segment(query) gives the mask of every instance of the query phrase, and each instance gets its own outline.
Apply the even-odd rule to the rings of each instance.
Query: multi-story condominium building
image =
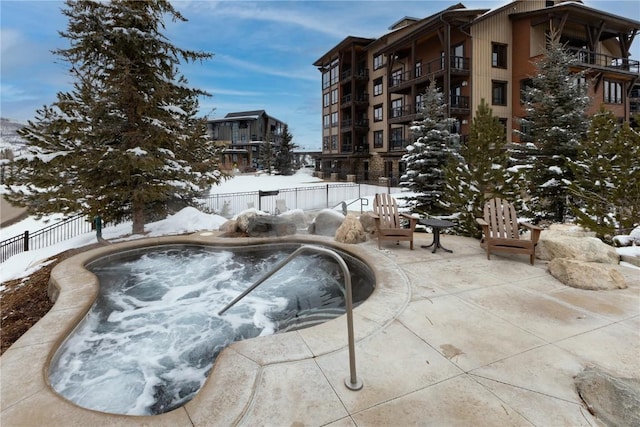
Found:
[[[314,63],[322,73],[322,140],[321,171],[344,179],[349,174],[366,181],[385,177],[396,183],[403,172],[402,156],[413,139],[411,123],[418,118],[421,100],[429,81],[433,80],[444,94],[449,116],[456,119],[456,131],[465,139],[474,114],[483,98],[504,125],[509,138],[517,142],[512,130],[520,128],[518,118],[525,115],[520,93],[535,71],[534,61],[543,56],[548,33],[558,31],[562,42],[580,60],[577,69],[587,70],[591,81],[589,96],[593,99],[590,113],[594,113],[603,105],[614,112],[621,120],[630,120],[631,109],[637,107],[637,82],[640,77],[639,61],[630,59],[630,48],[634,38],[640,31],[640,22],[587,7],[581,1],[517,0],[496,9],[473,9],[457,4],[423,19],[405,17],[391,26],[388,33],[377,39],[348,36]]]
[[[228,113],[224,118],[208,120],[208,126],[209,136],[223,148],[223,155],[221,161],[221,168],[229,170],[235,167],[241,171],[260,169],[260,151],[264,141],[271,140],[276,146],[280,144],[285,123],[269,115],[263,110]]]

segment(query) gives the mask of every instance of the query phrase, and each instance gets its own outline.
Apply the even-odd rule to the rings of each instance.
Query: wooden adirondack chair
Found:
[[[413,250],[413,233],[418,219],[407,214],[398,212],[398,207],[395,199],[386,193],[379,193],[374,196],[373,211],[372,216],[375,220],[378,242],[378,247],[380,250],[380,244],[382,240],[395,240],[399,245],[399,241],[410,241],[410,250]],[[403,228],[401,222],[401,217],[409,221],[409,228]]]
[[[530,258],[530,264],[534,266],[535,250],[540,236],[541,228],[528,223],[518,223],[516,212],[513,204],[499,198],[495,198],[486,202],[484,209],[484,218],[476,218],[477,223],[481,226],[484,234],[481,246],[487,249],[487,259],[490,259],[490,255],[492,251],[497,251],[528,254]],[[520,224],[530,230],[530,239],[520,239],[518,229]]]

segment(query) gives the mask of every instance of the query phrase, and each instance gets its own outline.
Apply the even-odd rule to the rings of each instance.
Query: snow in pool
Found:
[[[311,326],[344,314],[344,283],[338,264],[329,257],[311,254],[300,255],[223,315],[218,317],[218,311],[298,247],[294,245],[266,245],[246,247],[224,248],[190,245],[155,247],[121,253],[94,261],[86,267],[97,275],[100,283],[99,296],[84,319],[56,352],[49,370],[50,385],[60,394],[82,407],[109,413],[136,415],[147,415],[163,413],[181,406],[194,397],[203,385],[216,357],[224,347],[238,340]],[[367,298],[373,290],[374,282],[372,271],[359,260],[341,253],[351,272],[355,304]]]

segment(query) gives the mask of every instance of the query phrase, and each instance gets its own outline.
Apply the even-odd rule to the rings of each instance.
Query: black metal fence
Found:
[[[38,249],[52,245],[92,230],[92,222],[87,219],[85,215],[79,214],[43,228],[31,234],[28,230],[21,234],[0,242],[0,262],[3,262],[12,256],[26,251]]]
[[[352,200],[364,198],[382,192],[401,192],[400,188],[367,184],[347,183],[334,183],[323,185],[292,188],[269,191],[259,191],[232,193],[213,195],[201,201],[201,209],[206,212],[217,214],[226,218],[230,218],[245,210],[252,208],[274,214],[293,209],[312,210],[335,207]],[[92,220],[83,215],[76,215],[32,233],[28,231],[0,242],[0,263],[17,254],[53,245],[81,234],[89,232],[94,228]]]

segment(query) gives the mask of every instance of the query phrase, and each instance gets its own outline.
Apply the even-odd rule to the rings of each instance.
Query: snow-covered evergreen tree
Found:
[[[587,83],[584,72],[572,72],[571,68],[577,64],[577,58],[563,47],[556,32],[552,32],[548,38],[546,51],[541,60],[536,63],[537,72],[532,78],[532,85],[525,90],[525,103],[526,117],[522,119],[523,126],[527,131],[519,134],[524,143],[524,160],[528,166],[526,177],[531,198],[529,206],[535,221],[546,220],[562,222],[570,209],[568,186],[574,177],[568,163],[575,157],[578,144],[585,135],[589,125],[589,121],[586,112],[590,102],[587,92]]]
[[[281,142],[277,150],[275,161],[275,167],[281,175],[291,175],[294,173],[293,160],[293,150],[297,147],[292,142],[293,136],[289,132],[288,125],[284,124],[283,130],[281,138]]]
[[[52,105],[43,107],[20,133],[29,143],[29,152],[15,160],[21,173],[12,179],[8,199],[28,208],[33,215],[54,212],[100,215],[105,221],[133,220],[133,233],[142,233],[147,216],[167,212],[175,202],[182,206],[196,203],[196,198],[222,178],[217,162],[219,152],[207,136],[205,119],[196,118],[199,95],[208,95],[201,90],[189,88],[186,80],[178,71],[179,62],[209,59],[210,54],[181,49],[171,44],[163,33],[165,15],[174,21],[187,21],[168,1],[68,1],[63,12],[69,19],[67,31],[60,34],[70,42],[70,47],[54,52],[70,65],[70,73],[74,80],[71,92],[60,92]]]
[[[413,123],[411,129],[417,140],[407,147],[407,152],[402,159],[406,164],[406,169],[400,180],[400,185],[414,192],[415,196],[407,198],[407,202],[412,211],[429,215],[434,215],[444,213],[444,206],[441,200],[445,187],[444,169],[450,156],[450,152],[456,149],[459,142],[459,135],[451,132],[456,120],[447,116],[447,106],[444,102],[442,91],[436,86],[435,81],[430,81],[422,98],[423,103],[419,115],[420,119]]]
[[[455,229],[458,234],[476,237],[481,237],[481,232],[476,222],[476,218],[483,216],[483,208],[486,201],[493,197],[508,198],[511,202],[515,196],[511,184],[512,177],[508,169],[509,158],[506,146],[505,129],[483,98],[474,116],[470,131],[468,141],[462,143],[459,152],[454,152],[445,170],[446,186],[444,197],[448,210],[458,216]]]
[[[273,133],[269,132],[266,136],[265,140],[260,144],[259,153],[259,166],[266,172],[267,172],[270,176],[275,165],[276,157],[276,150]]]
[[[576,160],[572,165],[574,180],[569,187],[575,201],[574,211],[578,223],[596,232],[598,237],[609,240],[615,233],[616,229],[627,229],[640,225],[640,134],[631,129],[627,122],[620,126],[614,113],[601,107],[599,112],[593,117],[587,137],[579,147]]]

